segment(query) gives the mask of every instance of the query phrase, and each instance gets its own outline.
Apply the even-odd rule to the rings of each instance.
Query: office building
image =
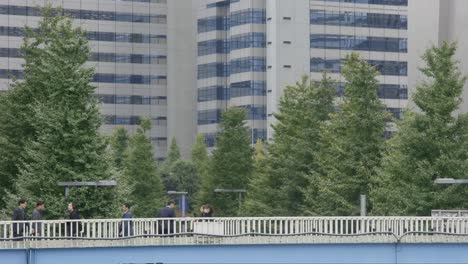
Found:
[[[89,63],[97,68],[93,81],[96,86],[96,96],[101,100],[104,119],[103,131],[111,134],[116,126],[124,126],[131,132],[135,131],[142,116],[151,118],[153,125],[150,134],[156,150],[156,157],[163,160],[170,138],[176,137],[180,143],[184,154],[188,152],[195,136],[194,108],[195,108],[193,83],[195,83],[196,37],[196,6],[196,1],[138,0],[0,0],[0,91],[7,91],[13,75],[21,78],[23,60],[19,56],[19,47],[21,46],[24,26],[35,27],[41,18],[37,7],[49,2],[54,6],[61,6],[65,13],[72,16],[76,25],[81,25],[86,29],[92,50]],[[178,129],[183,125],[185,129]]]
[[[382,73],[378,78],[380,82],[379,96],[386,104],[389,110],[397,118],[401,118],[401,109],[406,107],[408,102],[408,0],[296,0],[292,1],[276,0],[201,0],[199,4],[198,17],[198,41],[197,78],[198,97],[197,112],[198,132],[204,134],[208,145],[213,147],[222,111],[229,107],[245,107],[253,143],[258,139],[271,139],[273,132],[270,125],[275,122],[273,114],[277,111],[279,101],[286,86],[293,84],[303,75],[308,75],[313,80],[320,80],[322,71],[327,70],[336,82],[337,96],[343,93],[344,81],[340,73],[343,59],[352,52],[358,53]]]

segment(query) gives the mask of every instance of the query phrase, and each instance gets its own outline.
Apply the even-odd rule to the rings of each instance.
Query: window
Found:
[[[229,21],[227,18],[220,16],[214,16],[216,17],[211,17],[198,19],[198,33],[200,33],[219,30],[227,30],[229,27]]]
[[[141,116],[124,116],[108,115],[104,115],[104,124],[109,125],[139,125],[141,120]],[[168,119],[165,117],[154,117],[156,118],[151,118],[153,124],[161,126],[165,126],[164,123],[166,122],[161,122],[161,124],[160,125],[158,121],[166,121]]]
[[[333,25],[340,26],[363,27],[379,28],[402,29],[407,29],[407,16],[403,15],[389,14],[369,13],[349,12],[340,12],[324,10],[310,10],[310,23],[317,25]]]
[[[236,35],[232,36],[230,40],[230,50],[234,50],[248,48],[265,48],[266,46],[266,38],[265,33],[255,32],[251,33],[247,33],[247,34]]]
[[[198,102],[212,101],[221,100],[228,100],[229,98],[229,90],[226,88],[222,86],[212,86],[208,87],[198,88]]]
[[[310,47],[313,48],[331,49],[352,50],[374,51],[387,52],[394,52],[407,53],[407,38],[397,38],[375,37],[365,37],[359,36],[339,35],[314,34],[310,34]]]
[[[211,40],[198,42],[198,56],[202,56],[212,54],[217,54],[215,53],[221,54],[228,53],[229,51],[229,47],[226,41],[216,39],[218,40]]]
[[[198,125],[215,124],[220,122],[221,116],[221,110],[219,109],[214,109],[212,110],[204,110],[198,111]]]
[[[247,120],[266,120],[266,107],[263,105],[249,105],[245,106],[240,106],[240,108],[242,108],[246,109],[247,115]]]
[[[215,77],[225,77],[229,76],[228,67],[228,66],[222,63],[207,63],[209,64],[204,64],[198,65],[198,74],[197,78],[200,79],[210,78]]]
[[[64,9],[63,13],[79,19],[112,21],[131,22],[152,23],[167,24],[167,19],[166,15],[148,15],[128,13],[123,13],[107,11],[79,10],[69,9]],[[26,16],[41,16],[39,10],[35,7],[22,6],[6,5],[0,5],[0,14],[4,14]]]
[[[245,9],[247,10],[242,10],[230,13],[230,27],[232,27],[247,24],[265,24],[266,22],[266,11],[263,9]]]
[[[407,76],[407,62],[393,61],[367,60],[367,62],[372,66],[373,66],[383,75],[403,76]],[[345,61],[341,59],[330,59],[324,60],[324,59],[316,57],[311,59],[311,72],[319,72],[326,71],[334,73],[341,73],[342,65]]]
[[[250,80],[252,81],[247,81],[231,83],[230,88],[230,96],[231,98],[247,96],[265,96],[266,94],[266,82],[264,81],[254,81]]]
[[[116,95],[102,94],[98,94],[94,96],[102,103],[107,104],[121,104],[144,105],[167,105],[167,97],[163,96],[150,96],[128,95]]]
[[[265,72],[266,68],[265,62],[265,58],[263,57],[247,57],[245,58],[235,59],[231,61],[230,68],[230,73],[233,74],[247,72]]]

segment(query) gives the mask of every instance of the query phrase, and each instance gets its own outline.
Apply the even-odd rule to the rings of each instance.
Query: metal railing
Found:
[[[442,243],[468,243],[468,217],[269,217],[265,218],[166,218],[140,219],[54,220],[46,221],[0,221],[0,248],[47,247],[84,247],[107,246],[156,245],[230,244],[265,244],[288,243]]]

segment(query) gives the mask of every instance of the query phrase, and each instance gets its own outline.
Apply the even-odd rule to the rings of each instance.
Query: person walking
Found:
[[[43,213],[45,209],[45,202],[43,201],[39,201],[36,203],[36,207],[33,211],[32,216],[32,220],[36,221],[43,220]],[[35,236],[39,236],[43,235],[43,229],[42,222],[34,222],[33,225],[33,229],[35,230],[34,234]]]
[[[66,226],[67,236],[77,236],[79,233],[81,229],[81,225],[79,221],[67,221]],[[80,214],[77,208],[77,205],[73,202],[69,203],[68,206],[69,220],[77,220],[81,219]]]
[[[158,214],[155,216],[158,218],[175,218],[176,214],[174,209],[175,205],[175,201],[171,200],[167,202],[167,206],[159,210]],[[174,231],[174,220],[164,220],[162,221],[158,221],[159,227],[159,234],[172,234]]]
[[[213,209],[211,205],[207,204],[203,205],[202,205],[201,209],[200,207],[201,217],[212,217],[213,215]]]
[[[24,221],[26,220],[26,216],[25,209],[27,207],[27,203],[25,199],[20,199],[18,202],[18,206],[14,211],[12,217],[12,221]],[[18,238],[23,237],[25,229],[28,227],[28,223],[13,223],[13,237]]]
[[[133,215],[131,211],[130,210],[130,204],[126,203],[122,205],[122,209],[123,213],[122,218],[127,220],[122,220],[122,223],[119,224],[119,235],[123,237],[132,236],[134,235],[133,226],[133,222],[132,220],[128,220],[129,219],[133,218]]]

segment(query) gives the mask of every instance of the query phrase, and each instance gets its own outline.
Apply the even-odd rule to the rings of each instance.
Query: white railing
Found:
[[[30,221],[0,221],[0,248],[37,247],[80,247],[146,245],[180,245],[203,244],[264,244],[287,243],[395,243],[468,242],[468,218],[464,217],[451,218],[443,217],[270,217],[268,218],[207,218],[135,219],[128,220],[118,219]]]

